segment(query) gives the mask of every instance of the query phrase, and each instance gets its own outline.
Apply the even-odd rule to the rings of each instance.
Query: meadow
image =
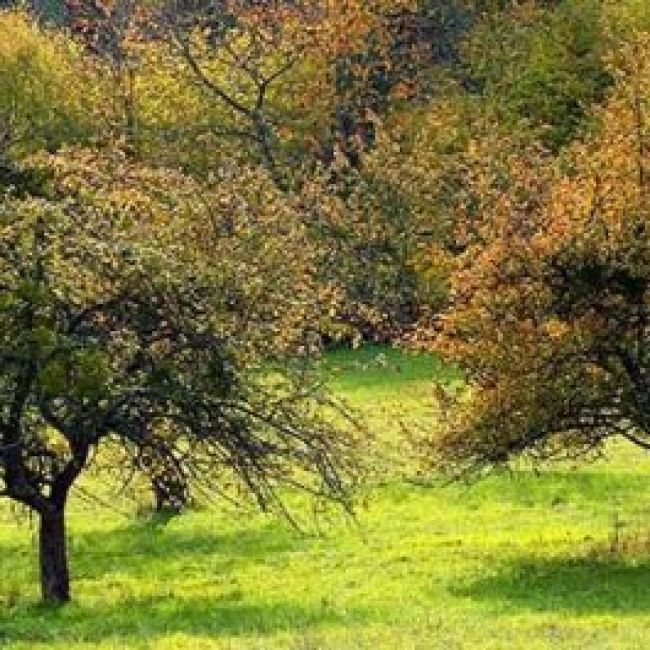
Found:
[[[365,413],[378,437],[367,453],[378,465],[364,490],[355,520],[332,516],[301,533],[272,515],[237,512],[222,505],[194,510],[167,520],[145,514],[128,498],[96,506],[76,496],[70,512],[70,545],[75,602],[60,609],[38,605],[35,529],[27,518],[4,507],[0,512],[0,647],[19,649],[143,648],[199,650],[203,648],[373,649],[458,648],[643,648],[650,628],[650,482],[650,458],[628,446],[613,446],[602,460],[581,467],[560,466],[537,472],[524,468],[468,485],[443,485],[416,475],[403,430],[424,426],[435,414],[431,377],[453,382],[457,375],[432,357],[407,355],[387,348],[368,348],[330,353],[324,368],[336,392]]]

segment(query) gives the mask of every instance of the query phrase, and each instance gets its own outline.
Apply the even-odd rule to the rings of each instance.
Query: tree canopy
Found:
[[[435,328],[434,347],[465,369],[470,384],[432,445],[441,459],[460,472],[498,465],[523,453],[540,460],[589,456],[614,435],[649,449],[647,396],[648,354],[648,168],[648,126],[646,104],[648,95],[647,36],[639,35],[618,51],[609,64],[616,86],[604,107],[597,112],[598,130],[589,138],[571,147],[558,161],[514,161],[510,169],[510,191],[500,192],[493,210],[484,210],[475,238],[458,262],[453,278],[452,307]]]
[[[41,518],[41,573],[44,599],[59,602],[70,597],[62,523],[69,490],[104,441],[115,440],[133,457],[146,445],[166,470],[217,494],[235,479],[264,505],[274,504],[278,484],[299,486],[315,495],[348,502],[348,481],[352,473],[351,440],[326,412],[335,410],[339,419],[345,416],[296,362],[286,363],[286,351],[306,342],[288,339],[293,331],[287,306],[273,329],[274,316],[255,294],[255,278],[230,255],[231,268],[205,256],[192,229],[206,227],[205,212],[197,213],[182,198],[182,178],[165,175],[167,192],[176,179],[176,194],[154,198],[147,192],[162,191],[157,173],[120,171],[122,188],[92,183],[102,172],[81,154],[68,166],[63,158],[48,161],[55,168],[52,198],[4,199],[0,274],[2,286],[2,416],[0,445],[2,494],[35,510]],[[76,190],[76,164],[90,170]],[[272,276],[266,272],[263,281],[272,287]],[[56,193],[65,187],[66,195],[57,200]],[[186,201],[196,199],[194,186]],[[295,292],[290,298],[294,304],[301,299]],[[246,273],[240,286],[233,280]],[[254,295],[245,294],[250,281]]]
[[[147,475],[159,504],[180,507],[200,491],[230,498],[235,491],[253,494],[262,505],[280,504],[279,486],[295,487],[348,506],[359,460],[353,418],[323,388],[312,366],[325,346],[373,341],[421,345],[464,369],[467,383],[454,397],[439,395],[449,417],[435,423],[422,455],[461,473],[499,465],[523,453],[542,459],[589,455],[615,434],[647,447],[648,151],[650,20],[646,3],[635,0],[441,0],[272,2],[151,0],[37,0],[0,12],[0,493],[33,509],[41,518],[42,587],[45,599],[61,602],[69,597],[64,522],[66,500],[79,475],[100,456],[116,483],[134,471]]]

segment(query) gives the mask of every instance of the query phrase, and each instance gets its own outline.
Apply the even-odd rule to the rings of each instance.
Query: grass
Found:
[[[69,521],[75,602],[67,608],[50,610],[37,604],[34,530],[6,509],[0,511],[0,647],[39,649],[122,648],[193,649],[210,648],[369,649],[462,648],[637,648],[645,646],[650,622],[650,545],[647,534],[650,509],[649,458],[630,447],[613,447],[609,458],[581,469],[561,468],[535,474],[525,471],[492,477],[473,486],[426,487],[401,480],[406,464],[390,474],[388,479],[368,489],[357,524],[342,519],[329,522],[320,535],[298,535],[283,522],[266,515],[239,515],[222,507],[188,513],[168,521],[136,516],[133,504],[116,500],[114,508],[93,508],[77,498]],[[353,353],[342,351],[330,355],[325,368],[337,390],[381,427],[383,440],[393,439],[395,452],[399,449],[400,417],[422,420],[436,409],[430,405],[430,376],[453,380],[456,376],[433,359],[372,348]]]
[[[374,482],[382,482],[388,477],[400,479],[416,473],[409,439],[428,428],[437,415],[432,379],[447,384],[460,380],[459,372],[446,366],[438,359],[429,355],[404,352],[390,347],[369,345],[354,351],[343,348],[330,352],[324,364],[323,371],[329,379],[330,386],[357,411],[363,414],[364,421],[369,425],[368,457],[372,461]]]

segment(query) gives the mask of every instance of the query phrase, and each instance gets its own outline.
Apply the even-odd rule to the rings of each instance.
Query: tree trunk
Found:
[[[188,500],[187,493],[187,488],[184,482],[172,479],[165,482],[164,477],[150,478],[154,499],[155,512],[160,513],[179,513],[184,510],[187,505]]]
[[[61,604],[70,601],[70,582],[66,547],[65,514],[64,506],[40,513],[39,548],[42,598],[44,602],[54,604]]]

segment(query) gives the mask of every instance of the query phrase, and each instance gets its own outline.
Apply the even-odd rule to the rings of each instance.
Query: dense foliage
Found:
[[[438,321],[434,347],[464,368],[471,385],[458,399],[442,435],[435,438],[434,450],[460,472],[498,465],[523,452],[539,460],[589,455],[601,449],[604,441],[616,435],[650,449],[647,396],[648,356],[648,272],[649,166],[647,101],[650,77],[647,65],[648,37],[640,34],[613,55],[609,66],[616,85],[604,107],[596,113],[598,132],[569,148],[559,160],[530,159],[514,161],[509,171],[510,191],[499,193],[492,208],[483,210],[474,240],[459,260],[453,279],[453,308]]]
[[[406,341],[443,354],[466,372],[467,387],[454,396],[439,395],[448,412],[423,452],[458,471],[490,467],[528,450],[542,458],[590,453],[614,433],[647,447],[648,182],[647,110],[650,93],[648,4],[639,0],[406,0],[273,2],[150,0],[37,0],[0,13],[0,358],[0,490],[40,514],[43,593],[50,600],[68,599],[63,517],[67,494],[97,453],[116,482],[136,471],[147,476],[160,507],[182,508],[199,490],[230,497],[248,490],[263,504],[277,502],[277,486],[290,485],[348,505],[354,467],[348,414],[322,391],[310,368],[323,347],[339,342]]]

